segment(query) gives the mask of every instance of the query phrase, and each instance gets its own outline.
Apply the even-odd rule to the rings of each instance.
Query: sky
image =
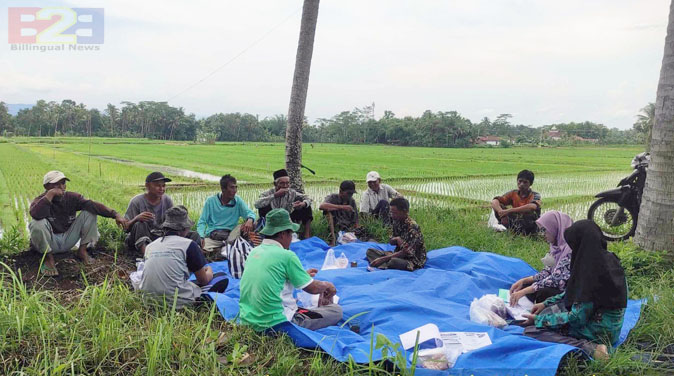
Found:
[[[374,103],[376,119],[388,110],[399,116],[419,116],[425,111],[456,111],[475,122],[509,112],[513,123],[539,126],[553,123],[591,121],[623,129],[631,128],[640,109],[655,99],[664,46],[669,5],[667,0],[578,0],[556,1],[534,0],[322,0],[319,11],[306,109],[310,121]],[[39,99],[59,101],[71,99],[99,109],[125,101],[166,101],[200,117],[220,112],[246,112],[264,117],[287,113],[301,18],[302,0],[259,0],[255,1],[179,0],[67,0],[59,1],[4,1],[0,13],[0,100],[9,103],[33,103]],[[8,41],[8,8],[20,6],[104,8],[104,42],[98,51],[13,51]]]

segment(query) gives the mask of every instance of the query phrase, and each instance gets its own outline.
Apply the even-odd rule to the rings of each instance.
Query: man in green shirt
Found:
[[[286,209],[272,209],[266,216],[266,223],[261,233],[267,237],[261,245],[253,249],[247,258],[240,284],[239,316],[242,323],[250,326],[258,332],[288,321],[305,328],[314,330],[337,324],[342,319],[342,309],[339,305],[331,303],[337,291],[332,283],[313,279],[318,270],[314,269],[304,270],[298,257],[289,250],[293,232],[297,231],[300,225],[292,222]],[[294,288],[302,289],[311,294],[320,294],[319,306],[311,309],[298,308],[295,300],[292,295]]]
[[[245,237],[253,230],[253,224],[256,218],[255,214],[247,205],[243,199],[236,194],[238,189],[236,179],[232,176],[228,174],[222,177],[220,181],[221,193],[211,196],[206,200],[197,225],[197,230],[202,240],[202,246],[203,250],[209,253],[214,252],[219,253],[226,242],[232,243],[239,233]],[[243,223],[239,228],[238,223],[240,218],[244,219]],[[241,230],[237,231],[237,227]]]

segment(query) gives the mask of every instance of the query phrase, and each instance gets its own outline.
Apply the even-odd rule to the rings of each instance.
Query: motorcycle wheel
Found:
[[[608,241],[614,241],[625,240],[634,235],[637,223],[637,218],[633,210],[626,207],[621,207],[615,199],[607,198],[600,198],[591,205],[588,212],[588,219],[593,221],[601,228],[603,237]]]

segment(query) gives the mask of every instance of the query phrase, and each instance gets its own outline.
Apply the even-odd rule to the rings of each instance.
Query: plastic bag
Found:
[[[418,366],[428,369],[437,370],[445,370],[450,367],[444,347],[438,347],[438,348],[419,350],[417,354],[417,362]],[[410,361],[413,356],[413,354],[410,357]]]
[[[487,309],[483,308],[476,297],[471,303],[469,312],[470,320],[474,322],[499,328],[505,327],[507,324],[505,320],[497,314]]]
[[[338,244],[345,244],[349,243],[354,242],[357,240],[355,233],[351,232],[340,231],[338,235],[338,239],[337,240]]]
[[[506,227],[499,223],[498,219],[497,219],[493,210],[490,210],[490,215],[488,221],[488,226],[498,232],[502,232],[507,230]]]
[[[326,253],[326,257],[325,257],[323,265],[320,270],[328,270],[333,269],[348,268],[348,260],[343,252],[338,259],[337,257],[336,259],[334,251],[331,247]]]
[[[322,264],[321,270],[337,269],[335,268],[337,268],[335,254],[334,255],[334,250],[331,248],[327,250],[323,265]]]
[[[139,290],[142,279],[144,266],[144,259],[137,259],[136,262],[137,270],[133,272],[129,275],[134,290]]]
[[[314,308],[313,299],[313,294],[310,294],[302,290],[300,290],[297,294],[297,298],[301,306],[306,309]]]
[[[349,263],[349,261],[345,254],[342,252],[339,258],[336,259],[336,264],[338,268],[347,268]]]
[[[478,300],[478,304],[479,304],[481,308],[488,310],[495,313],[502,318],[507,318],[507,308],[505,303],[503,299],[494,294],[488,294],[483,296]]]

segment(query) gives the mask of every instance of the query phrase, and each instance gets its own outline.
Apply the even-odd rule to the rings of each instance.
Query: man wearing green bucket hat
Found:
[[[239,315],[241,322],[259,331],[265,330],[288,321],[305,328],[314,330],[334,325],[342,319],[342,308],[332,302],[336,292],[335,286],[329,282],[316,280],[311,278],[317,273],[317,269],[304,270],[298,257],[289,248],[292,241],[292,234],[301,226],[291,221],[289,213],[284,209],[272,209],[266,216],[266,223],[261,232],[266,237],[260,246],[253,249],[247,258],[240,285]],[[292,294],[295,288],[301,289],[310,294],[320,294],[318,307],[309,309],[299,308]]]

